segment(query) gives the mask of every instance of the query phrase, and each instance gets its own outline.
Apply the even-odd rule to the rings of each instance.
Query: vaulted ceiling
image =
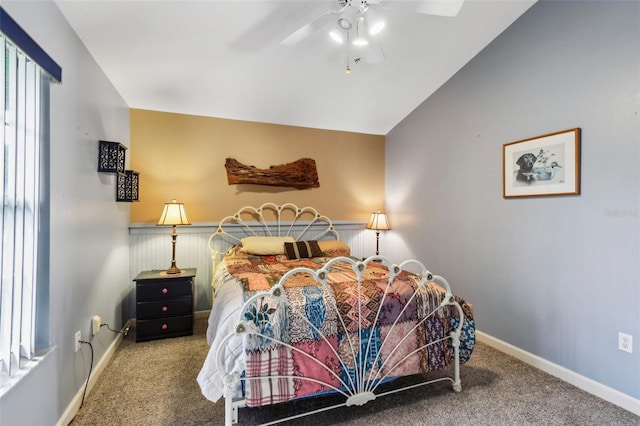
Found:
[[[55,0],[61,11],[129,106],[135,108],[252,121],[384,135],[434,92],[529,8],[536,0],[466,0],[456,17],[435,16],[414,12],[417,2],[389,0],[375,6],[387,18],[386,28],[377,36],[385,58],[369,64],[356,49],[336,44],[329,37],[326,25],[291,47],[279,42],[324,12],[338,9],[345,0],[281,1],[261,0],[201,1],[181,0]],[[347,62],[353,70],[345,72]]]

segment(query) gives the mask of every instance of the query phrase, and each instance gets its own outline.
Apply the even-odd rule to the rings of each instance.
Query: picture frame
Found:
[[[579,127],[556,132],[508,143],[503,145],[503,198],[509,198],[572,195],[580,195],[580,154],[581,132]]]

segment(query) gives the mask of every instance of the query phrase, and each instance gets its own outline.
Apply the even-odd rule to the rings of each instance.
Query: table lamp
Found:
[[[165,203],[161,216],[156,226],[172,226],[172,258],[171,267],[165,272],[168,274],[178,274],[182,271],[176,266],[175,255],[175,249],[177,236],[176,225],[191,225],[187,217],[183,203],[177,203],[175,199],[170,203]]]
[[[378,211],[372,212],[369,221],[366,226],[366,229],[371,229],[376,231],[376,255],[379,255],[379,236],[381,230],[389,230],[391,229],[386,213]]]

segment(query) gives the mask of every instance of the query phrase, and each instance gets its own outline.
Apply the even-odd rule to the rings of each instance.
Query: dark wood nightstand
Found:
[[[142,271],[134,280],[136,284],[136,342],[190,335],[193,335],[193,280],[196,274],[196,268],[182,269],[180,274],[168,274],[163,270]]]

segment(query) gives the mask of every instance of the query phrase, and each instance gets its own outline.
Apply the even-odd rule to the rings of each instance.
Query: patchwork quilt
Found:
[[[444,289],[432,282],[417,288],[421,277],[402,271],[388,288],[388,270],[384,265],[372,262],[364,269],[361,287],[350,263],[338,262],[329,269],[326,289],[307,273],[294,275],[284,283],[286,302],[264,295],[243,313],[244,319],[255,326],[257,334],[244,334],[245,353],[244,390],[247,405],[253,407],[282,402],[314,394],[352,388],[364,383],[375,383],[402,376],[424,373],[444,368],[451,363],[454,354],[449,339],[443,340],[459,323],[458,310],[451,306],[439,307],[445,295]],[[278,282],[287,271],[300,266],[316,270],[331,258],[287,260],[286,255],[258,256],[235,252],[225,258],[227,272],[233,277],[245,301],[259,292],[267,291]],[[475,328],[471,304],[455,296],[464,313],[460,350],[460,362],[468,361],[475,344]],[[365,371],[359,371],[360,360],[364,360]]]

